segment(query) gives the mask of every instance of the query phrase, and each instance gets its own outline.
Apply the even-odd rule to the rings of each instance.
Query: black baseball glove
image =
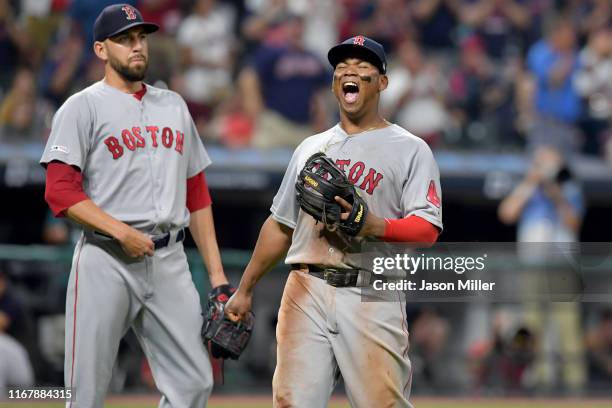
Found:
[[[364,225],[368,209],[367,205],[354,186],[332,160],[323,153],[316,153],[307,160],[304,167],[299,173],[296,184],[297,199],[302,210],[314,217],[315,219],[324,223],[328,229],[333,230],[337,228],[349,235],[356,236]],[[334,196],[339,196],[353,206],[347,220],[341,220],[342,206],[334,200]]]
[[[225,315],[224,310],[225,305],[236,289],[229,284],[224,284],[212,289],[208,297],[208,303],[202,330],[202,336],[204,341],[209,347],[211,353],[214,358],[231,359],[237,360],[249,342],[253,326],[254,319],[252,313],[246,321],[235,322],[231,320]]]

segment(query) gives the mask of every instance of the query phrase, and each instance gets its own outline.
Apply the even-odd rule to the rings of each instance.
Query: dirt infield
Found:
[[[612,408],[612,399],[605,400],[601,399],[586,399],[582,400],[572,399],[500,399],[440,398],[418,397],[411,400],[416,408]],[[238,396],[215,396],[211,398],[208,408],[270,408],[272,404],[269,396],[253,395],[242,395]],[[151,395],[136,395],[134,396],[119,396],[108,398],[105,408],[157,408],[158,397]],[[0,408],[63,408],[63,404],[57,403],[27,401],[19,403],[9,402],[0,402]],[[328,408],[350,408],[346,398],[340,397],[333,397]]]

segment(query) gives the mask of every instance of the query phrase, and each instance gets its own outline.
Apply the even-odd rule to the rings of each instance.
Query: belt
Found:
[[[173,232],[169,232],[159,235],[151,236],[151,240],[153,241],[155,250],[161,249],[166,247],[171,244],[182,242],[185,238],[185,232],[184,228],[182,228],[175,233],[174,234],[174,240],[173,237]],[[113,241],[113,238],[107,235],[97,231],[92,231],[90,236],[92,236],[97,240],[109,241]]]
[[[153,241],[155,250],[163,248],[169,245],[171,242],[172,233],[170,232],[164,234],[156,236],[151,237],[152,241]],[[182,227],[176,234],[176,239],[171,243],[175,243],[182,242],[185,238],[185,231]]]
[[[338,268],[325,268],[310,264],[292,264],[292,269],[302,270],[307,269],[310,275],[326,281],[327,284],[336,287],[354,287],[358,286],[360,274],[363,276],[366,274],[370,274],[366,271],[360,269]],[[359,285],[361,286],[369,281],[369,277],[370,276],[366,276],[368,279]]]

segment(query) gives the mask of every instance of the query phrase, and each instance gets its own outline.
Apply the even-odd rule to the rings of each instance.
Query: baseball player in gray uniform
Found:
[[[439,171],[431,151],[424,141],[382,118],[378,111],[379,95],[388,85],[385,54],[382,46],[369,38],[357,35],[329,50],[328,58],[334,69],[332,90],[339,104],[340,123],[325,132],[306,138],[295,151],[271,208],[271,215],[263,225],[252,257],[245,271],[238,289],[227,305],[226,312],[232,319],[242,319],[251,308],[253,289],[257,281],[287,253],[285,262],[293,267],[284,290],[278,317],[277,334],[277,364],[273,381],[274,407],[326,407],[339,374],[343,377],[350,404],[355,407],[410,407],[411,366],[407,354],[409,344],[403,296],[398,293],[396,302],[362,302],[360,286],[370,278],[371,265],[361,265],[360,243],[381,240],[392,242],[435,242],[442,228]],[[296,196],[295,182],[308,157],[320,151],[332,159],[359,191],[369,207],[364,225],[357,237],[348,236],[339,230],[331,231],[300,208]],[[334,274],[350,272],[353,277],[334,281],[334,287],[326,277],[331,268],[335,269]],[[341,217],[348,217],[352,205],[336,196],[345,211]]]
[[[105,64],[105,78],[70,97],[55,115],[50,136],[41,160],[47,170],[46,199],[55,214],[67,216],[84,226],[83,235],[76,246],[68,285],[66,315],[65,384],[73,389],[73,400],[68,407],[102,407],[121,338],[129,328],[133,328],[149,361],[156,384],[162,395],[159,407],[205,407],[213,384],[211,364],[200,334],[202,323],[200,299],[191,276],[182,243],[187,225],[207,266],[212,287],[227,284],[216,240],[208,190],[203,171],[211,163],[184,102],[176,93],[143,84],[148,61],[147,35],[157,30],[157,25],[144,22],[138,10],[126,4],[106,7],[96,19],[94,52]]]

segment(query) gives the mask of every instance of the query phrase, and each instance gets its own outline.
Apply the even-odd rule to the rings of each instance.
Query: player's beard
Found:
[[[148,61],[145,56],[144,63],[141,67],[131,67],[127,64],[123,64],[117,59],[109,55],[109,62],[114,70],[125,80],[129,82],[135,82],[142,81],[145,77],[148,66]]]

